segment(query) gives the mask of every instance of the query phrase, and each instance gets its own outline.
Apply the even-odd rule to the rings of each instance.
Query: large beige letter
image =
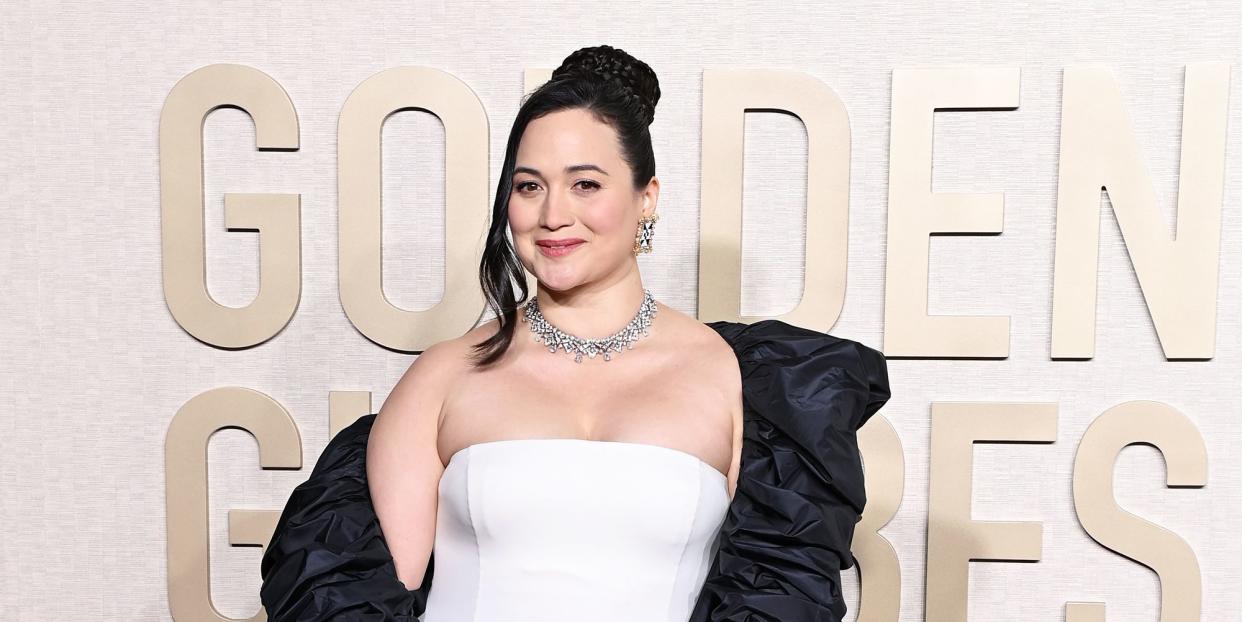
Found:
[[[1084,433],[1077,452],[1073,472],[1073,499],[1079,521],[1090,536],[1103,546],[1152,569],[1159,577],[1161,606],[1158,619],[1162,621],[1199,621],[1202,609],[1202,578],[1197,558],[1189,544],[1173,532],[1123,509],[1116,502],[1114,472],[1119,453],[1129,445],[1138,443],[1151,444],[1162,454],[1167,468],[1166,485],[1170,487],[1204,487],[1207,482],[1207,452],[1202,435],[1190,419],[1169,405],[1155,401],[1135,400],[1114,406],[1097,417]],[[1067,603],[1066,622],[1086,622],[1096,613],[1103,620],[1103,603],[1075,603]],[[1233,534],[1219,534],[1225,539]]]
[[[372,413],[371,406],[371,391],[329,391],[329,440],[335,437],[338,433],[364,416]]]
[[[1066,68],[1064,78],[1055,253],[1051,353],[1053,359],[1089,359],[1094,356],[1100,191],[1106,188],[1165,356],[1169,359],[1210,359],[1214,354],[1230,66],[1226,63],[1196,63],[1186,67],[1182,144],[1175,235],[1167,233],[1115,78],[1107,68],[1091,66]]]
[[[887,262],[886,266],[884,350],[888,357],[960,357],[1003,358],[1009,355],[1009,316],[928,315],[929,235],[936,233],[998,234],[1003,230],[1004,193],[932,193],[933,122],[936,109],[1016,109],[1020,98],[1020,70],[1016,68],[930,68],[926,69],[893,69],[892,76]]]
[[[1041,403],[963,403],[933,402],[932,417],[928,529],[927,533],[925,621],[930,622],[963,622],[967,620],[969,562],[973,560],[1013,561],[1039,561],[1042,549],[1042,523],[1035,521],[975,521],[971,515],[973,442],[1011,442],[1050,443],[1056,440],[1057,405]]]
[[[194,397],[179,409],[167,429],[165,447],[167,558],[167,584],[170,612],[175,620],[197,620],[230,621],[215,609],[210,594],[209,516],[207,448],[210,438],[216,431],[227,428],[240,428],[252,434],[258,443],[261,468],[299,469],[302,465],[301,439],[295,423],[287,411],[267,395],[242,387],[223,387],[204,392]],[[252,544],[269,542],[279,515],[277,511],[230,511],[230,542]],[[261,609],[251,620],[260,622],[268,618]]]
[[[252,303],[239,309],[217,303],[207,291],[203,208],[202,129],[206,116],[219,107],[230,106],[242,109],[254,119],[257,149],[296,150],[299,146],[298,119],[290,98],[275,80],[254,68],[231,64],[214,64],[197,69],[180,80],[166,97],[159,123],[159,143],[163,285],[166,302],[175,320],[194,337],[206,343],[224,348],[242,348],[259,344],[277,334],[290,320],[300,300],[300,194],[224,194],[224,219],[227,230],[258,230],[260,234],[260,289]]]
[[[342,305],[351,322],[370,339],[388,348],[419,353],[433,343],[459,336],[475,325],[485,304],[476,276],[488,218],[488,121],[481,103],[470,88],[451,74],[430,67],[402,67],[383,71],[365,80],[348,97],[340,115],[338,131],[339,167],[339,286]],[[395,111],[412,108],[424,110],[440,118],[445,130],[445,284],[442,302],[429,310],[413,312],[397,308],[384,296],[382,280],[382,132],[384,120]]]
[[[807,197],[805,235],[805,270],[801,299],[795,308],[777,319],[815,330],[828,331],[835,324],[843,306],[847,269],[850,143],[850,128],[847,110],[835,92],[821,81],[803,72],[779,70],[722,70],[703,71],[702,165],[699,260],[698,320],[706,322],[718,320],[752,322],[765,318],[741,315],[742,227],[744,113],[749,110],[788,111],[802,121],[807,131]]]
[[[856,559],[861,580],[857,622],[874,622],[898,620],[901,606],[901,568],[896,549],[879,531],[895,517],[904,495],[904,454],[899,435],[889,420],[882,416],[875,416],[858,431],[859,447],[864,458],[866,509],[855,530],[851,547]]]

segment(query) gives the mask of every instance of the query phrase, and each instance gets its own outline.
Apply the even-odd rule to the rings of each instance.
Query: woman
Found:
[[[890,398],[884,355],[859,343],[776,321],[702,323],[654,300],[642,284],[635,256],[650,250],[659,188],[648,130],[660,92],[649,66],[616,48],[601,46],[577,50],[523,103],[511,132],[479,277],[496,319],[420,354],[377,414],[367,415],[332,439],[306,482],[294,490],[263,557],[261,599],[271,620],[413,620],[424,613],[426,622],[511,621],[839,621],[845,613],[839,571],[853,566],[849,545],[866,500],[855,431]],[[538,290],[528,301],[524,270],[536,275]]]

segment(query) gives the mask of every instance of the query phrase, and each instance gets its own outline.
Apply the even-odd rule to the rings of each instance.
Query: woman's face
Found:
[[[556,291],[569,290],[585,283],[608,281],[611,277],[637,266],[632,251],[640,217],[654,213],[659,181],[653,178],[644,189],[634,190],[630,168],[623,159],[616,132],[584,109],[576,108],[551,113],[529,122],[518,147],[508,211],[510,229],[519,259],[545,288]]]

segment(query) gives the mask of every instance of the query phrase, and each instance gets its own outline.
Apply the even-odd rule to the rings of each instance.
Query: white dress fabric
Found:
[[[434,549],[436,567],[422,622],[686,622],[703,585],[730,501],[726,476],[691,453],[652,444],[557,438],[500,440],[471,445],[453,454],[441,478]]]

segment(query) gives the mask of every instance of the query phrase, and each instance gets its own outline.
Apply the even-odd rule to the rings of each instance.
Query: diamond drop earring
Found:
[[[654,233],[654,223],[658,221],[659,217],[659,213],[654,213],[649,217],[640,218],[639,222],[640,226],[636,235],[635,243],[633,249],[633,254],[650,253],[652,250],[652,240]]]

